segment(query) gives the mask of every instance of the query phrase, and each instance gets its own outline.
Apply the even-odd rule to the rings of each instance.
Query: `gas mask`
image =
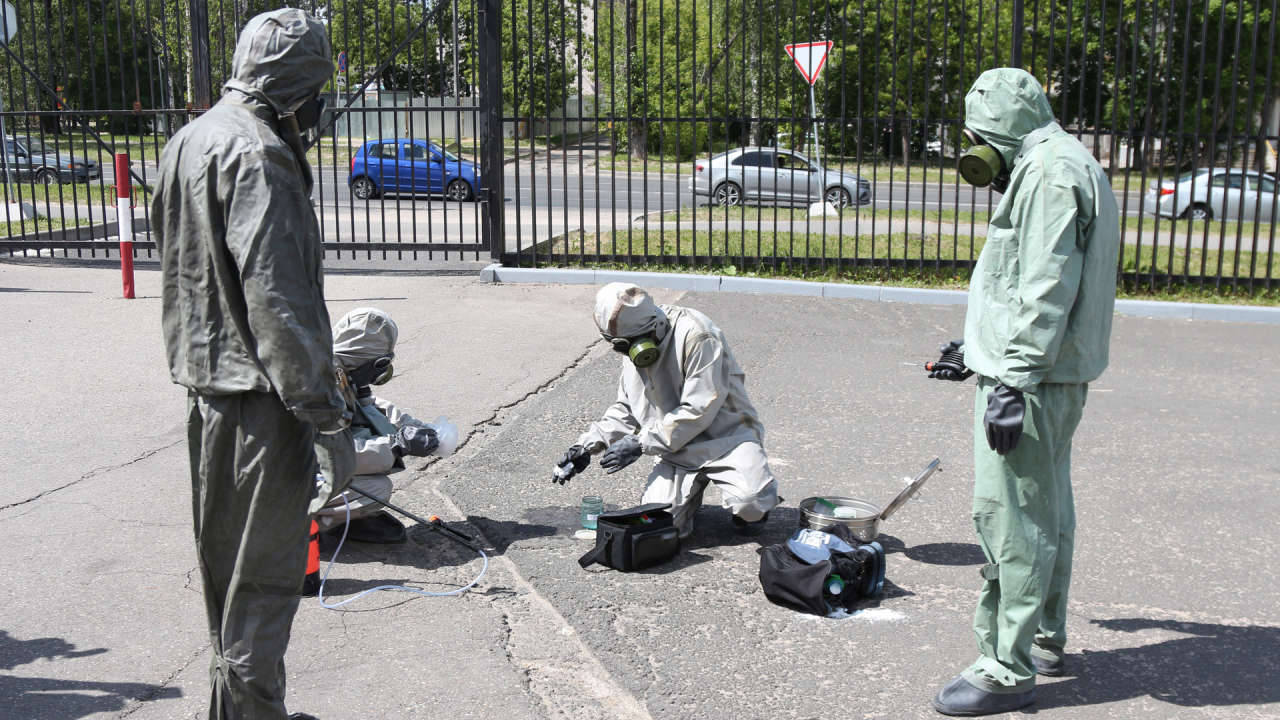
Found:
[[[318,126],[321,117],[326,107],[326,100],[321,96],[317,96],[305,102],[294,111],[294,116],[300,132],[305,132]]]
[[[370,385],[383,385],[392,379],[394,372],[392,361],[392,356],[386,356],[368,361],[353,369],[346,371],[350,382],[358,388],[364,388]]]
[[[966,128],[963,133],[973,146],[960,157],[958,170],[961,176],[965,181],[977,187],[991,186],[993,190],[1002,194],[1007,190],[1011,175],[1002,154],[970,129]]]
[[[635,338],[607,338],[612,345],[614,351],[628,356],[637,368],[642,368],[650,366],[657,362],[660,357],[660,351],[655,338],[651,336],[642,336]]]

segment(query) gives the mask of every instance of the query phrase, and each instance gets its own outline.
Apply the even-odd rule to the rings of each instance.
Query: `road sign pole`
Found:
[[[816,112],[815,90],[813,84],[810,84],[810,98],[814,151],[814,155],[820,171],[820,177],[821,185],[819,202],[825,202],[826,178],[826,169],[822,162],[821,155],[821,148],[818,133],[818,124]]]

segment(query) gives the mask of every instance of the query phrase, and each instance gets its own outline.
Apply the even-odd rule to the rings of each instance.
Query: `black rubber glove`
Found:
[[[1025,410],[1024,394],[1018,390],[998,384],[988,397],[988,404],[984,417],[984,426],[990,448],[1002,456],[1014,451],[1022,435]]]
[[[642,455],[642,449],[638,437],[634,435],[627,435],[614,443],[605,451],[600,463],[602,467],[606,469],[606,474],[611,474],[621,470],[633,463]]]
[[[398,433],[391,438],[391,449],[397,458],[401,458],[406,455],[421,457],[429,455],[439,444],[435,431],[430,428],[408,425],[399,429]]]
[[[580,445],[575,445],[568,449],[561,461],[556,464],[556,470],[553,474],[552,483],[563,485],[576,474],[581,472],[587,468],[591,461],[591,454]]]
[[[929,378],[955,381],[963,381],[974,375],[973,371],[967,368],[964,362],[964,339],[949,342],[940,348],[941,358],[933,363]]]

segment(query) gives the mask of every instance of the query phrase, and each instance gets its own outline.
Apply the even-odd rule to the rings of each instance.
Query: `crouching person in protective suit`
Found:
[[[374,308],[359,308],[345,315],[333,329],[334,358],[340,371],[344,372],[359,404],[351,426],[355,449],[355,474],[350,484],[383,501],[389,500],[394,486],[388,474],[404,467],[404,456],[427,456],[439,446],[435,431],[422,422],[401,411],[393,404],[374,395],[371,386],[386,384],[392,377],[398,327],[387,314]],[[347,524],[347,539],[362,542],[391,544],[406,542],[407,536],[403,523],[384,510],[381,504],[349,488],[343,493],[335,496],[315,515],[320,531],[336,535],[343,533],[343,523]]]
[[[746,393],[743,374],[721,330],[706,316],[690,308],[657,305],[643,289],[629,283],[610,283],[598,293],[594,317],[601,335],[625,356],[617,399],[565,455],[557,467],[556,478],[561,483],[587,467],[593,454],[604,453],[600,464],[609,473],[617,472],[644,455],[655,456],[655,465],[640,503],[671,503],[674,523],[683,539],[693,533],[693,518],[708,483],[715,483],[722,492],[722,505],[732,512],[735,533],[752,536],[764,530],[770,510],[778,504],[777,487],[763,447],[764,429]]]

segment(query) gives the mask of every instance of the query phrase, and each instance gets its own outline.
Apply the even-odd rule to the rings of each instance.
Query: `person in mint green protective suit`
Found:
[[[300,133],[316,121],[320,91],[335,71],[324,25],[298,9],[283,9],[250,18],[240,36],[222,99],[172,137],[160,157],[151,214],[162,273],[162,325],[172,380],[188,389],[188,431],[194,531],[212,650],[210,720],[307,718],[285,711],[285,655],[306,572],[310,517],[350,480],[355,462],[348,410],[335,372],[330,321],[324,298],[321,235],[310,197],[312,180]]]
[[[991,168],[1006,185],[972,276],[964,339],[946,345],[934,377],[959,381],[976,373],[974,522],[987,561],[974,627],[981,657],[937,693],[933,707],[946,715],[984,715],[1017,709],[1033,703],[1036,674],[1062,675],[1066,634],[1065,626],[1075,527],[1070,472],[1072,440],[1084,408],[1088,384],[1107,368],[1120,243],[1117,202],[1104,171],[1082,145],[1058,126],[1039,82],[1024,70],[1005,68],[983,72],[966,97],[966,129],[971,140],[995,149],[1003,166]]]

